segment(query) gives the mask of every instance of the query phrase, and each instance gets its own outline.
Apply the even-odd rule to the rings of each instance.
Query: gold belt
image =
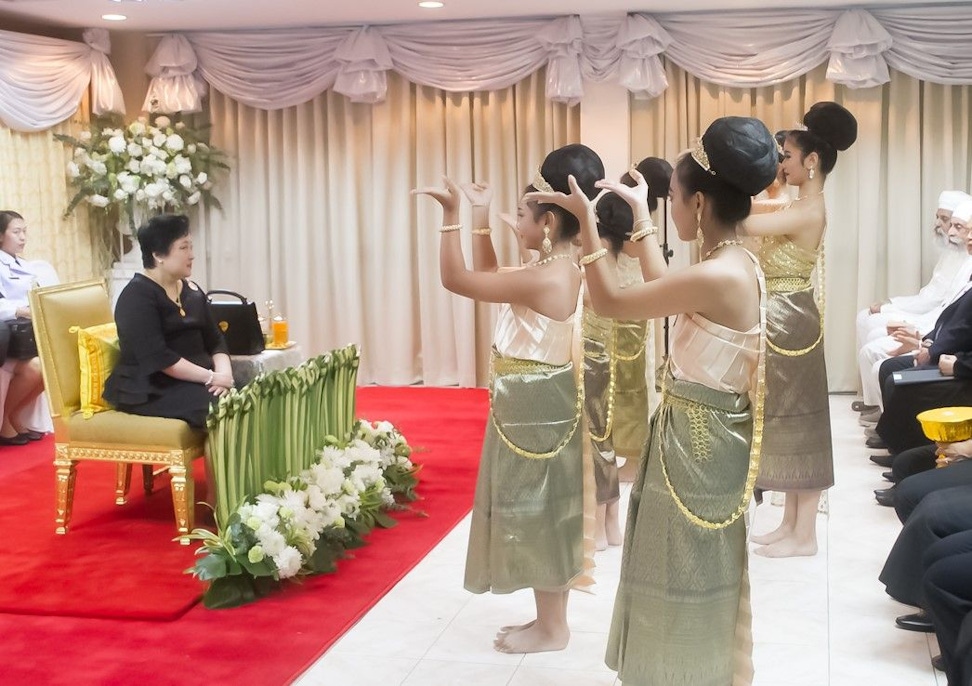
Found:
[[[808,290],[812,288],[812,284],[809,278],[785,276],[781,277],[766,277],[766,283],[767,291],[772,292],[794,292]]]
[[[492,374],[501,376],[513,374],[530,374],[548,372],[561,370],[569,364],[559,365],[553,365],[548,363],[537,361],[503,356],[493,349],[491,363]]]

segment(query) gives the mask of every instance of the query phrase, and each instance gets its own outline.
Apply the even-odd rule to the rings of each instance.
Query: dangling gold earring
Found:
[[[700,249],[704,241],[704,234],[701,225],[701,220],[702,214],[700,210],[697,214],[697,234],[696,241]]]
[[[809,170],[809,179],[814,179],[815,173],[815,168],[813,167],[812,166]]]
[[[543,230],[544,234],[544,238],[541,244],[541,247],[544,254],[550,254],[552,251],[552,243],[549,237],[550,231],[549,227],[545,226]]]

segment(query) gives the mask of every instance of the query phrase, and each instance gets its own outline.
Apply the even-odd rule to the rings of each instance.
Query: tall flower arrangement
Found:
[[[75,136],[55,134],[55,138],[73,148],[72,157],[67,166],[67,175],[77,190],[64,213],[69,214],[81,203],[107,211],[117,209],[119,217],[126,218],[133,230],[138,216],[166,211],[181,212],[199,204],[221,207],[212,192],[214,172],[228,168],[223,153],[209,145],[206,139],[207,129],[194,129],[182,121],[174,121],[168,116],[160,115],[150,119],[144,116],[126,125],[113,118],[94,120],[90,128]]]

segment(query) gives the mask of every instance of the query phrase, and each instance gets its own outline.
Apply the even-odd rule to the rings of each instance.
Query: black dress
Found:
[[[205,293],[194,283],[183,279],[181,299],[184,316],[159,284],[138,273],[120,294],[115,309],[120,351],[119,361],[106,382],[103,397],[119,410],[135,414],[180,419],[197,428],[205,428],[210,403],[214,398],[204,384],[175,379],[162,371],[184,358],[201,367],[213,369],[213,354],[227,352],[224,340],[211,315]]]

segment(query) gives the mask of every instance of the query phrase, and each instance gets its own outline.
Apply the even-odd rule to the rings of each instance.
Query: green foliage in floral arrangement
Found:
[[[127,216],[133,230],[137,212],[156,214],[164,211],[180,213],[200,203],[219,208],[220,204],[212,192],[213,174],[228,168],[224,154],[208,144],[209,127],[192,128],[186,122],[159,115],[150,120],[143,116],[126,126],[116,115],[93,120],[91,126],[76,137],[62,134],[54,134],[56,139],[72,147],[73,152],[67,171],[71,184],[78,189],[65,210],[67,216],[82,202],[107,211],[117,207],[120,216]]]
[[[187,572],[210,584],[203,598],[205,606],[212,609],[233,607],[250,602],[277,588],[282,580],[335,571],[346,551],[364,545],[364,537],[375,527],[390,528],[398,523],[386,513],[395,509],[408,509],[401,501],[415,501],[418,469],[409,459],[412,449],[392,423],[359,421],[344,441],[328,435],[313,466],[283,481],[267,481],[261,494],[243,501],[229,517],[217,524],[217,532],[196,528],[189,537],[203,543],[196,553],[201,557]]]

